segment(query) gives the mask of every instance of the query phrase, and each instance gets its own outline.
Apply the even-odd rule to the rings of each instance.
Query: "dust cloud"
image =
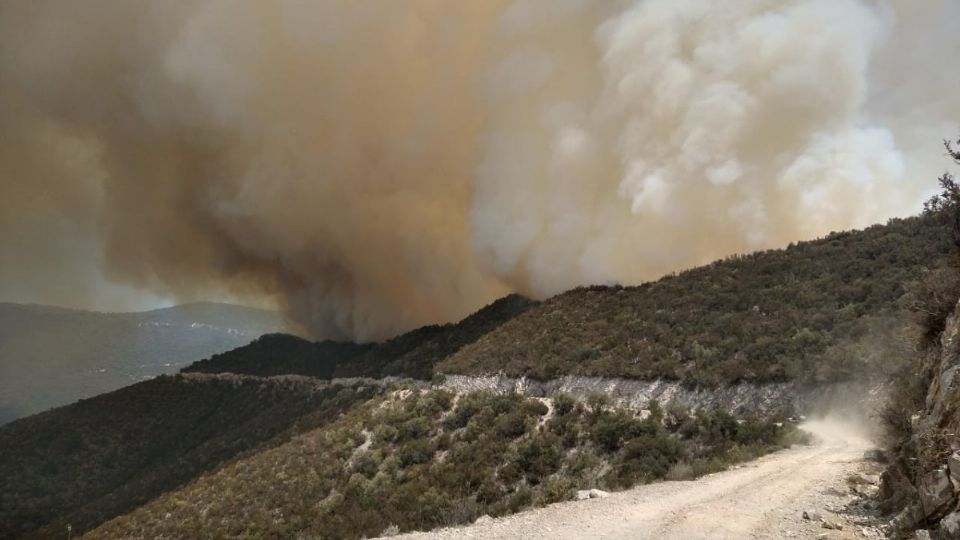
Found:
[[[377,339],[426,323],[456,319],[509,290],[541,297],[584,283],[636,283],[729,254],[768,247],[914,212],[944,164],[938,142],[960,126],[960,75],[949,69],[960,39],[949,23],[960,17],[960,3],[943,1],[735,0],[728,2],[657,0],[594,2],[582,0],[241,1],[201,0],[138,2],[38,0],[0,3],[0,261],[0,295],[61,304],[121,303],[130,291],[184,300],[215,296],[276,303],[317,337]]]

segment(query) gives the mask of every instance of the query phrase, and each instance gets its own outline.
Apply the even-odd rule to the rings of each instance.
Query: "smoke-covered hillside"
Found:
[[[544,380],[569,375],[678,380],[693,386],[727,385],[743,381],[757,383],[796,381],[812,384],[848,380],[867,372],[878,376],[896,367],[904,352],[901,336],[905,295],[910,283],[948,263],[951,251],[949,236],[938,222],[928,216],[895,220],[860,231],[835,233],[818,240],[728,259],[636,287],[595,287],[575,289],[533,305],[508,296],[455,325],[419,329],[380,344],[362,346],[332,342],[312,343],[296,337],[273,336],[188,367],[184,371],[231,372],[259,375],[290,373],[330,378],[361,375],[369,377],[402,376],[425,379],[441,374],[524,376]]]
[[[0,303],[0,423],[110,391],[165,373],[172,373],[192,362],[245,344],[263,334],[283,330],[285,326],[281,317],[274,312],[225,304],[190,304],[140,313],[101,313],[42,306]]]
[[[314,343],[291,335],[273,335],[265,336],[246,346],[191,364],[182,371],[216,373],[227,372],[266,376],[284,374],[297,374],[328,379],[338,377],[404,377],[430,380],[435,364],[537,304],[518,295],[510,295],[494,302],[456,323],[423,327],[380,343],[361,344],[329,341]]]

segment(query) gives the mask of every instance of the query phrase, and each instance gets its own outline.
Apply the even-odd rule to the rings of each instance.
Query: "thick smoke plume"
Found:
[[[317,337],[380,338],[420,324],[458,318],[509,289],[542,297],[584,283],[635,283],[728,254],[763,248],[913,212],[944,163],[937,142],[960,126],[960,74],[952,66],[960,41],[951,24],[960,18],[960,4],[946,0],[874,2],[851,0],[673,0],[599,1],[571,0],[250,1],[200,0],[145,2],[31,0],[0,5],[0,294],[61,303],[91,302],[116,282],[168,297],[187,299],[219,294],[276,301]]]

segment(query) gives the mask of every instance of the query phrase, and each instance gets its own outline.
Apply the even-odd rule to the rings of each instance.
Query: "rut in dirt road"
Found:
[[[845,483],[846,476],[864,468],[862,455],[872,445],[851,426],[832,421],[816,421],[804,425],[818,440],[810,446],[799,446],[767,456],[737,468],[692,481],[666,482],[644,486],[598,499],[564,503],[465,527],[405,535],[409,539],[473,538],[478,539],[583,539],[587,538],[638,539],[814,538],[825,533],[828,538],[861,538],[874,536],[874,531],[862,528],[847,517],[830,513],[831,509],[838,510],[853,500]],[[818,509],[845,526],[842,531],[825,531],[820,522],[804,520],[801,513],[808,509]]]

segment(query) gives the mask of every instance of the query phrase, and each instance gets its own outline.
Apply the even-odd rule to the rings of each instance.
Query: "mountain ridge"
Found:
[[[864,367],[857,359],[888,354],[874,342],[883,341],[887,349],[899,350],[888,335],[903,316],[899,303],[909,283],[921,278],[923,273],[947,265],[952,256],[950,243],[940,224],[928,216],[892,220],[857,231],[836,232],[819,239],[792,244],[786,248],[734,256],[636,286],[590,286],[576,288],[539,302],[524,300],[524,307],[497,318],[452,346],[414,361],[401,361],[390,345],[413,342],[409,356],[428,349],[431,337],[457,334],[459,325],[521,297],[510,294],[459,322],[420,328],[380,343],[358,345],[345,342],[315,342],[288,336],[268,336],[272,344],[255,343],[188,366],[183,371],[232,372],[264,375],[290,373],[324,377],[349,376],[407,376],[426,380],[443,375],[503,376],[549,380],[566,375],[676,380],[692,386],[712,387],[741,382],[765,383],[798,380],[814,383],[849,380]],[[289,353],[265,362],[270,344]]]

